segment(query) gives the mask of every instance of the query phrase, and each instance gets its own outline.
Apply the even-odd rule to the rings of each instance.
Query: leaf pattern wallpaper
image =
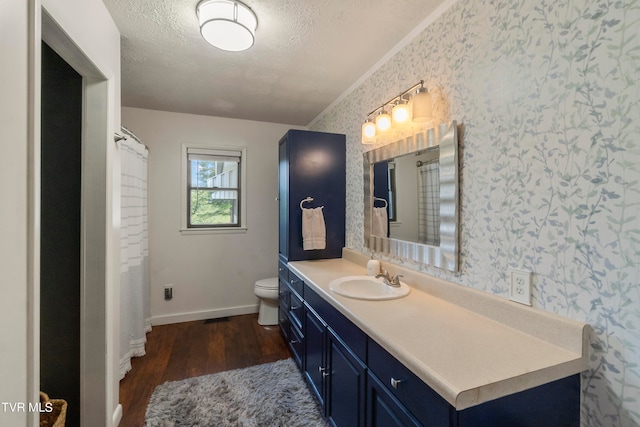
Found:
[[[363,251],[363,201],[361,125],[368,111],[422,78],[434,97],[434,124],[453,119],[464,125],[461,183],[461,270],[454,274],[426,266],[413,266],[427,273],[470,287],[508,298],[507,268],[518,268],[533,271],[533,307],[589,323],[594,330],[590,339],[590,370],[582,375],[581,426],[586,427],[613,426],[640,427],[640,103],[640,1],[579,0],[507,1],[458,0],[432,21],[425,29],[312,124],[311,129],[347,134],[347,245]]]

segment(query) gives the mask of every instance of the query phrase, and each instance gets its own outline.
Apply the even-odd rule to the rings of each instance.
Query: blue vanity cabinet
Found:
[[[279,250],[280,258],[283,262],[302,260],[340,258],[345,242],[346,165],[346,135],[298,130],[289,130],[279,142]],[[321,250],[304,250],[302,239],[302,212],[299,202],[308,197],[313,197],[313,201],[305,203],[303,207],[310,208],[323,206],[323,213],[326,230],[326,248]]]
[[[580,374],[575,375],[458,411],[401,362],[335,308],[282,262],[280,274],[281,297],[280,295],[281,326],[296,361],[330,424],[339,427],[568,427],[580,427]]]
[[[321,405],[328,420],[333,426],[356,427],[365,425],[366,382],[366,366],[362,358],[366,357],[366,335],[341,314],[305,285],[304,292],[305,297],[304,346],[304,374]],[[361,354],[357,355],[353,348],[360,350]]]

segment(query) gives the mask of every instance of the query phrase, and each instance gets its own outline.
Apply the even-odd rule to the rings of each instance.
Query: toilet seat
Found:
[[[266,279],[262,279],[255,282],[255,286],[256,288],[267,289],[271,290],[278,289],[278,278],[268,278]]]

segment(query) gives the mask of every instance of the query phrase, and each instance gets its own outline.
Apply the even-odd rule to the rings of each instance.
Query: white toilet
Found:
[[[278,277],[273,278],[262,279],[255,282],[254,291],[255,295],[261,299],[260,303],[258,320],[258,324],[263,325],[278,325]]]

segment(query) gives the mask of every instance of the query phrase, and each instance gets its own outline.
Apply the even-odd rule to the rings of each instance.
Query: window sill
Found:
[[[181,235],[199,235],[222,234],[244,234],[248,231],[246,227],[231,227],[229,228],[197,228],[183,229],[185,228],[179,230]]]

